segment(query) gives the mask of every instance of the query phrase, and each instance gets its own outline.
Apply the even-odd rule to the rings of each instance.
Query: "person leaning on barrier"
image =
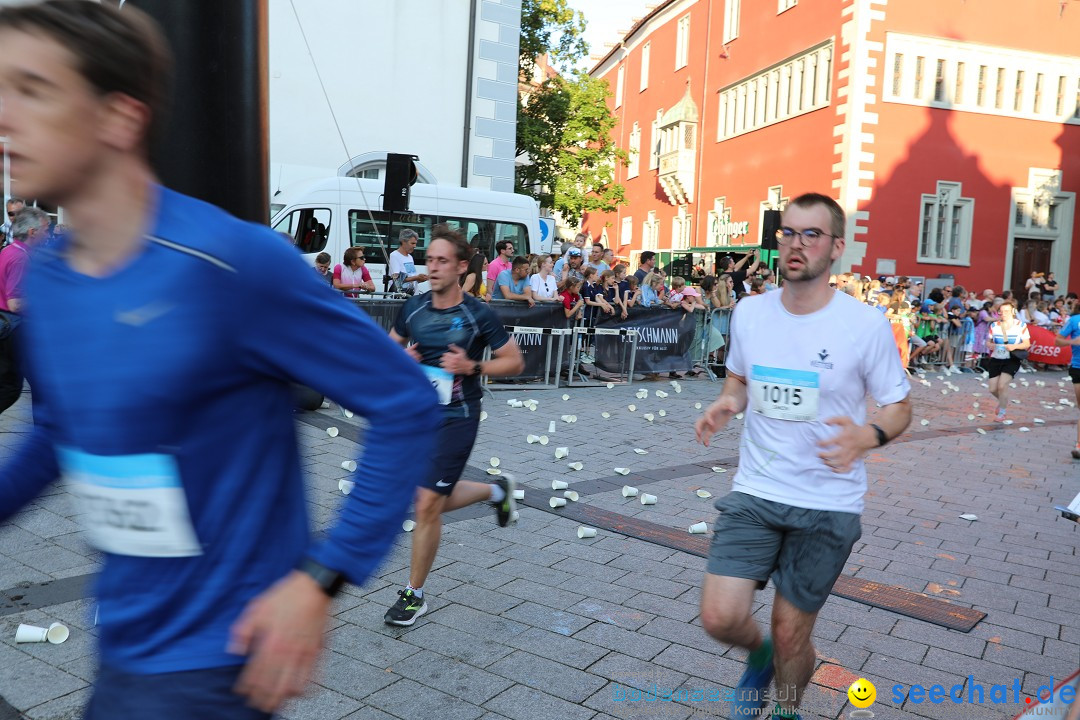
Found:
[[[333,287],[333,274],[329,272],[329,268],[332,261],[330,254],[325,252],[320,252],[316,257],[314,263],[314,268],[320,278],[324,280]]]
[[[529,285],[533,299],[539,302],[559,302],[557,282],[552,270],[554,264],[550,256],[541,254],[538,258],[538,271],[529,277]]]
[[[634,306],[640,302],[641,292],[637,278],[633,274],[626,277],[626,288],[623,292],[623,299],[625,307],[629,308]]]
[[[489,265],[488,260],[481,251],[475,251],[470,260],[466,272],[461,277],[460,281],[463,292],[481,300],[487,300],[489,283],[484,282]]]
[[[361,249],[357,247],[350,247],[345,250],[342,263],[334,267],[332,284],[334,288],[345,293],[345,297],[359,298],[361,292],[375,292],[375,286],[365,265],[365,258]]]
[[[640,304],[644,307],[653,307],[662,304],[663,283],[664,281],[662,276],[658,271],[653,271],[646,275],[641,285],[641,291]]]
[[[493,299],[517,300],[527,302],[531,308],[535,305],[528,279],[528,259],[519,256],[514,258],[510,269],[501,271],[496,279],[492,295]]]
[[[584,304],[584,299],[581,297],[580,292],[582,281],[578,279],[571,279],[568,283],[567,287],[561,291],[559,296],[563,304],[565,315],[567,319],[575,319],[580,317]]]
[[[411,254],[418,244],[419,238],[418,234],[413,230],[406,228],[399,233],[399,248],[390,253],[388,269],[388,274],[392,282],[401,284],[400,290],[410,295],[415,293],[417,284],[427,281],[427,275],[416,271],[415,262]]]

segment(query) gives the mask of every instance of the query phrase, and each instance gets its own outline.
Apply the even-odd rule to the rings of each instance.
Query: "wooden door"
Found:
[[[1022,307],[1026,299],[1025,283],[1030,277],[1031,273],[1036,271],[1045,273],[1050,270],[1050,262],[1052,241],[1026,238],[1016,238],[1014,242],[1014,250],[1011,282],[1010,286]]]

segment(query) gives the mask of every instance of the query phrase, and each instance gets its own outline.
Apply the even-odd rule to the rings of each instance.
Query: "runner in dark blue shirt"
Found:
[[[413,534],[412,560],[409,584],[398,593],[398,600],[383,617],[387,624],[408,626],[428,610],[422,589],[436,556],[441,533],[441,513],[487,500],[494,505],[500,527],[514,521],[514,481],[506,475],[498,478],[495,484],[459,481],[474,445],[478,429],[482,391],[479,378],[517,375],[524,368],[520,351],[493,311],[483,302],[462,292],[458,277],[466,272],[473,251],[460,232],[441,225],[434,227],[426,258],[431,292],[410,298],[400,311],[390,337],[407,347],[408,353],[418,361],[438,395],[443,408],[431,472],[421,478],[415,501],[416,528]],[[486,347],[493,350],[493,359],[481,362]]]

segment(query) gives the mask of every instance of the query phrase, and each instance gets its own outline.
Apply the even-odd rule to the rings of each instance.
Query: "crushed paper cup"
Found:
[[[973,414],[969,414],[967,417],[968,420],[971,421],[975,419],[975,415]]]
[[[648,451],[644,449],[640,448],[635,448],[634,451],[635,453],[640,455],[644,455],[648,454]]]
[[[573,422],[572,417],[574,416],[567,414],[561,416],[561,420],[564,422],[569,424],[569,423]]]
[[[564,498],[551,497],[549,500],[549,506],[552,508],[565,507],[568,501]]]
[[[500,459],[497,457],[494,457],[490,458],[489,463],[491,467],[495,468],[499,467],[500,463]]]
[[[525,496],[525,489],[515,489],[513,492],[513,498],[516,500],[523,500]]]
[[[712,497],[712,493],[710,491],[703,489],[697,489],[696,494],[699,498],[706,499]]]
[[[563,394],[562,396],[562,400],[564,401],[568,401],[570,399],[570,395],[568,394]]]
[[[481,411],[480,416],[480,421],[483,421],[487,419],[488,415],[489,414],[485,411]]]
[[[545,435],[543,435],[539,437],[539,443],[544,446],[546,446],[549,442],[549,438]]]
[[[614,472],[620,475],[624,476],[629,474],[630,470],[628,468],[614,467]]]
[[[643,416],[645,420],[649,422],[653,422],[655,416],[651,413],[645,413]]]
[[[1009,387],[1014,389],[1018,386],[1017,385],[1014,381],[1013,383],[1009,383]]]
[[[718,466],[714,466],[711,468],[713,472],[720,473],[724,473],[726,472],[726,468],[720,467]]]
[[[981,428],[977,428],[976,430],[979,434],[983,434],[983,435],[987,434],[987,431],[985,429]]]
[[[355,485],[355,482],[343,479],[338,482],[339,491],[346,496],[350,494],[352,490]]]
[[[682,387],[680,386],[675,387],[675,393],[681,393],[682,391]]]
[[[947,389],[943,389],[942,391],[941,389],[941,394],[946,395],[948,394],[948,390]]]
[[[415,521],[410,519],[406,519],[402,524],[402,528],[404,532],[411,532],[415,529],[416,525]]]
[[[564,490],[568,488],[568,484],[566,481],[558,480],[553,480],[551,484],[551,490]]]
[[[646,493],[640,495],[639,499],[642,505],[655,505],[657,501],[657,497]]]
[[[658,414],[661,418],[662,417],[666,416],[666,410],[662,409],[661,408],[658,412]]]
[[[555,449],[555,459],[562,459],[567,457],[569,453],[569,447],[559,447]]]
[[[1010,399],[1010,402],[1014,404],[1021,404],[1021,401],[1017,399]]]
[[[636,497],[638,494],[638,489],[634,487],[628,485],[624,485],[621,491],[623,497],[626,498]]]
[[[629,406],[628,404],[628,409],[631,413],[632,412],[636,411],[636,407],[634,404],[630,404]]]
[[[567,465],[571,470],[579,471],[583,469],[583,464],[580,462],[573,462]]]
[[[696,409],[701,409],[702,407],[702,403],[700,402],[695,402],[694,407]]]
[[[744,417],[744,413],[740,413],[742,412],[735,414],[735,419],[738,420],[742,420]]]
[[[527,436],[527,444],[533,444],[538,443],[540,439],[539,436],[531,434]]]
[[[959,515],[959,518],[964,519],[970,521],[975,521],[979,519],[976,515],[968,513]]]
[[[1030,428],[1026,427],[1027,426],[1023,426],[1019,428],[1019,432],[1030,432]]]
[[[920,421],[920,424],[923,426],[928,426],[930,423],[930,421],[926,419],[924,419]]]
[[[666,398],[668,397],[668,393],[664,391],[658,390],[654,394],[659,398]]]
[[[549,423],[548,432],[551,433],[555,433],[556,431],[556,421],[550,421]]]
[[[511,399],[513,400],[508,400],[508,405],[513,408],[519,408],[524,407],[524,403],[522,401]]]
[[[707,533],[708,529],[708,524],[705,522],[699,522],[687,528],[690,534],[703,534]]]
[[[326,431],[329,437],[333,438],[339,436],[339,431],[337,427],[329,427]]]
[[[571,490],[566,490],[563,494],[564,498],[572,502],[577,502],[579,499],[579,493],[575,491]]]
[[[610,417],[610,413],[606,411],[605,411],[601,413],[601,417],[605,419],[611,418]]]
[[[1033,418],[1033,422],[1037,424],[1043,424],[1047,421],[1041,418]]]
[[[576,423],[578,419],[579,418],[575,415],[571,415],[570,418],[571,418],[570,421],[572,423]]]
[[[1015,422],[1011,420],[1004,420],[1001,422],[1005,425],[1011,425]]]
[[[348,460],[341,463],[341,468],[346,470],[351,473],[356,471],[357,463],[352,460]]]
[[[502,471],[498,468],[490,467],[486,469],[487,474],[492,475],[501,475]]]
[[[577,530],[577,536],[579,539],[583,539],[596,537],[597,533],[597,529],[592,527],[580,526]]]

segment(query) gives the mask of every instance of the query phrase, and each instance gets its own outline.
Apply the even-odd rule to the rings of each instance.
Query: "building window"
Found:
[[[625,75],[625,65],[620,65],[617,72],[617,77],[615,99],[615,107],[618,108],[623,104],[623,91]]]
[[[962,62],[956,62],[956,75],[954,87],[953,104],[960,104],[963,102],[964,94],[964,82],[966,70],[966,63]]]
[[[633,221],[631,217],[624,217],[621,222],[620,245],[625,246],[630,246],[632,243],[633,225]]]
[[[938,59],[936,65],[935,79],[934,100],[940,102],[945,101],[945,61],[942,59]]]
[[[725,0],[725,11],[723,37],[722,42],[725,44],[737,38],[739,34],[739,20],[741,0]]]
[[[1021,111],[1023,94],[1025,75],[1025,71],[1021,70],[1017,70],[1016,77],[1015,91],[1013,100],[1013,110],[1017,112]]]
[[[961,197],[961,183],[938,182],[936,195],[925,194],[921,196],[921,212],[918,262],[963,265],[970,265],[971,238],[974,204],[974,199]]]
[[[679,205],[677,215],[672,218],[672,225],[671,248],[674,250],[688,250],[691,246],[691,225],[692,217],[686,213],[686,205]]]
[[[977,90],[976,103],[979,107],[983,107],[985,103],[985,89],[987,69],[987,65],[980,65],[978,73],[978,85]]]
[[[830,93],[832,62],[832,42],[816,47],[783,62],[778,66],[721,89],[718,93],[718,141],[771,125],[808,112],[826,107],[830,104]]]
[[[798,0],[778,0],[778,8],[777,15],[797,5]]]
[[[1041,73],[1037,73],[1035,79],[1034,96],[1032,106],[1032,112],[1037,114],[1041,111],[1043,93],[1044,75]]]
[[[661,139],[660,124],[662,118],[663,110],[659,109],[657,112],[656,118],[651,124],[649,169],[654,170],[658,168],[661,151],[660,146]]]
[[[1066,84],[1067,80],[1066,76],[1059,76],[1056,101],[1055,106],[1055,114],[1060,117],[1064,112],[1065,102]]]
[[[675,69],[678,70],[684,67],[688,64],[688,60],[690,33],[690,15],[688,14],[679,19],[677,26],[677,32],[675,62]]]
[[[629,149],[629,156],[627,168],[627,177],[632,178],[637,177],[639,173],[639,164],[641,149],[641,132],[637,122],[634,122],[632,130],[630,134]]]
[[[920,56],[916,58],[915,73],[914,97],[921,100],[923,87],[923,77],[925,58]]]
[[[1002,109],[1005,84],[1005,68],[997,68],[997,77],[995,89],[995,109]]]
[[[659,245],[659,224],[657,220],[655,211],[648,211],[647,220],[643,222],[643,234],[642,238],[643,244],[643,250],[651,250],[655,251]]]
[[[893,96],[899,96],[901,93],[902,83],[903,53],[896,53],[894,59],[893,66],[892,89]]]
[[[640,82],[639,91],[643,91],[647,89],[648,85],[649,70],[651,49],[651,43],[645,43],[642,49],[641,61]]]

